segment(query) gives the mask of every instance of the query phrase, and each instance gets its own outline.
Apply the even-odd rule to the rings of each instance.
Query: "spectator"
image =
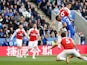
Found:
[[[50,6],[47,11],[47,14],[50,18],[51,20],[51,16],[52,6]]]
[[[11,8],[8,13],[8,15],[9,17],[14,16],[14,13]]]
[[[25,8],[23,4],[19,9],[20,14],[21,13],[24,12]]]
[[[9,24],[10,20],[10,17],[6,16],[5,17],[3,20],[4,25],[5,24]]]
[[[8,30],[10,30],[9,34],[13,34],[14,30],[13,27],[9,27],[11,28]]]
[[[56,0],[52,1],[52,8],[54,9],[56,5],[56,1],[54,1]]]
[[[43,45],[47,45],[47,41],[46,36],[42,36],[42,41]]]
[[[10,8],[13,12],[14,9],[13,4],[12,6],[11,4]]]
[[[24,37],[23,40],[23,46],[28,46],[28,41],[27,37]]]
[[[0,22],[3,22],[3,19],[1,15],[0,16]]]
[[[79,33],[81,45],[83,45],[87,42],[85,42],[85,37],[83,33],[81,32]]]
[[[37,0],[38,8],[39,8],[43,0]]]
[[[6,37],[4,38],[9,37],[9,32],[10,32],[7,27],[4,27],[4,32],[3,30],[4,33],[4,37]]]
[[[46,4],[46,0],[42,0],[40,7],[42,10]],[[38,3],[37,2],[37,4],[38,4]]]
[[[57,0],[57,5],[60,6],[61,6],[62,2],[62,0]]]
[[[28,22],[24,22],[23,24],[23,28],[24,26],[25,31],[29,30],[29,27]]]
[[[6,9],[4,9],[4,14],[3,12],[4,16],[8,16],[8,13]]]
[[[2,29],[2,23],[0,23],[0,29]]]
[[[25,9],[22,13],[22,15],[26,18],[30,18],[31,16],[31,14]]]
[[[36,23],[35,20],[34,16],[32,14],[31,19],[32,23]]]
[[[82,16],[86,19],[87,19],[87,10],[84,8],[83,7],[81,14],[82,12]]]
[[[20,16],[18,12],[16,14],[15,12],[14,20],[18,21],[21,16]]]
[[[32,28],[33,23],[31,19],[30,18],[28,24],[29,22],[28,26],[29,24],[29,28]]]
[[[14,11],[15,9],[18,13],[18,6],[16,5],[14,5]]]
[[[3,38],[4,36],[4,34],[3,29],[0,29],[0,38]]]
[[[53,11],[54,11],[57,16],[59,12],[59,9],[57,5],[56,5]]]
[[[9,42],[7,38],[5,38],[5,40],[2,45],[3,46],[9,46]]]

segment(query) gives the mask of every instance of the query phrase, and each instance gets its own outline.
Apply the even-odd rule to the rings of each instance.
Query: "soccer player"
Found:
[[[73,21],[70,17],[70,12],[71,4],[72,3],[68,2],[66,3],[66,7],[64,7],[61,9],[60,10],[59,15],[57,16],[61,17],[61,21],[63,24],[63,28],[64,26],[67,30],[68,35],[66,35],[74,39],[75,30],[73,26]]]
[[[63,25],[63,27],[67,29],[67,34],[68,32],[67,36],[72,38],[73,39],[74,39],[75,29],[74,29],[72,24],[68,16],[61,17],[59,14],[57,17],[59,21],[60,19]]]
[[[62,36],[60,35],[62,31],[66,31],[65,32],[67,31],[65,27],[64,29],[62,22],[61,23],[61,19],[59,19],[59,16],[56,16],[56,20],[58,24],[57,25],[57,29],[58,35]]]
[[[12,40],[16,35],[16,41],[18,48],[17,58],[18,57],[22,57],[21,54],[22,42],[22,40],[24,35],[29,38],[29,37],[25,31],[22,25],[23,24],[20,24],[18,29],[16,29],[16,30],[13,34],[11,38],[11,42]]]
[[[28,50],[26,53],[24,57],[26,57],[26,55],[28,52],[29,51],[30,51],[32,48],[34,52],[32,56],[32,59],[36,59],[35,55],[36,57],[36,52],[38,48],[38,41],[40,38],[39,29],[38,31],[37,26],[35,22],[33,25],[33,28],[29,29],[28,33],[29,37],[30,37],[28,46]]]
[[[60,60],[66,61],[67,65],[69,63],[69,59],[68,56],[72,56],[73,55],[80,59],[87,61],[87,57],[81,56],[81,55],[78,51],[74,42],[72,38],[68,37],[66,37],[66,33],[64,32],[62,33],[61,34],[62,39],[60,41],[59,39],[56,45],[55,43],[55,45],[50,48],[51,49],[55,47],[57,44],[58,46],[58,48],[61,48],[61,44],[64,48],[64,50],[60,53],[58,54],[56,59],[57,61]]]

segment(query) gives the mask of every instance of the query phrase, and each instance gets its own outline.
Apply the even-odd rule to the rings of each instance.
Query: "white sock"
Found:
[[[66,61],[66,58],[60,57],[57,59],[60,60]]]
[[[87,57],[83,56],[82,59],[86,61],[87,61]]]
[[[36,49],[33,49],[34,52],[32,58],[35,58],[36,54]]]
[[[21,49],[18,49],[18,52],[17,54],[20,58],[21,54]]]

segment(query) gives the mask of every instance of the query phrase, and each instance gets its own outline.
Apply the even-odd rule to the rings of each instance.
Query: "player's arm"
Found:
[[[16,34],[18,30],[16,30],[11,37],[10,41],[11,40],[12,40]]]
[[[55,48],[57,45],[59,49],[61,48],[61,44],[59,43],[61,43],[61,39],[59,35],[57,42],[55,43],[57,44],[51,45],[53,46],[49,49]]]

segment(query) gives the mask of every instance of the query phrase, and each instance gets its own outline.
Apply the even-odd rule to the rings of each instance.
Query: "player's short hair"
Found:
[[[61,35],[61,37],[66,37],[66,32],[62,32]]]
[[[58,14],[55,19],[57,20],[59,18]]]
[[[60,19],[60,15],[58,15],[54,18],[58,21],[62,20]]]

